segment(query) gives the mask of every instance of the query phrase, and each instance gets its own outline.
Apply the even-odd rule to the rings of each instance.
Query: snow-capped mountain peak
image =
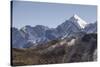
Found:
[[[25,48],[38,45],[39,44],[44,44],[50,41],[58,39],[62,39],[62,40],[66,38],[74,37],[78,37],[82,36],[87,33],[92,33],[97,32],[97,22],[93,24],[90,24],[86,22],[77,15],[75,13],[73,16],[61,24],[56,27],[57,28],[50,28],[46,26],[41,25],[37,25],[33,27],[29,25],[27,25],[21,28],[22,29],[13,28],[12,26],[12,37],[13,41],[12,43],[14,48]]]
[[[69,20],[73,22],[76,22],[78,24],[80,24],[78,25],[82,28],[85,28],[86,27],[88,23],[82,19],[76,14],[74,14]]]

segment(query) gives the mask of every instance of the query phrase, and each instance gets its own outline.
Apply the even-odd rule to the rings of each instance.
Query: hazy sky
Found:
[[[66,20],[70,18],[72,16],[74,15],[72,14],[76,14],[86,21],[90,23],[95,22],[97,19],[97,7],[92,5],[93,6],[87,5],[81,5],[65,4],[49,3],[35,2],[19,1],[13,1],[13,19],[12,17],[13,21],[12,20],[13,24],[12,23],[13,27],[15,27],[20,28],[26,25],[30,25],[33,26],[38,25],[42,25],[55,28],[58,25],[62,23]]]

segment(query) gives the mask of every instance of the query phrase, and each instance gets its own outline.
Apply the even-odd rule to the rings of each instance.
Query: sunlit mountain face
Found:
[[[90,23],[90,24],[84,20],[76,14],[74,14],[74,15],[61,24],[59,25],[55,28],[50,28],[46,26],[41,25],[37,25],[34,27],[30,26],[32,25],[27,25],[23,27],[20,29],[19,29],[12,27],[12,46],[15,48],[28,48],[32,46],[37,46],[39,44],[43,44],[53,40],[60,39],[68,38],[74,36],[72,37],[77,37],[82,36],[87,33],[96,33],[97,31],[97,22],[93,23]]]

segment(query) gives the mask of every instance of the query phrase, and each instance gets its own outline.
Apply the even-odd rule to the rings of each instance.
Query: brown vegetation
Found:
[[[81,38],[76,38],[74,43],[74,39],[73,41],[65,39],[63,40],[56,41],[56,40],[49,42],[44,45],[39,46],[34,48],[26,48],[20,49],[16,48],[12,48],[12,64],[13,66],[22,65],[30,65],[45,64],[50,64],[61,63],[65,63],[76,62],[93,61],[97,59],[97,51],[96,53],[97,45],[97,38],[96,36],[98,35],[94,34],[90,34],[86,35]],[[69,45],[69,44],[73,44],[74,45]]]

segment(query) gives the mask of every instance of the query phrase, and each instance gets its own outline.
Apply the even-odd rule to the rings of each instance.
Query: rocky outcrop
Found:
[[[64,63],[80,62],[81,62],[97,61],[97,34],[93,33],[95,34],[87,34],[80,38],[76,38],[68,39],[68,38],[61,40],[56,41],[58,40],[56,40],[49,42],[44,45],[43,45],[33,48],[18,49],[13,48],[12,53],[13,51],[12,55],[13,59],[12,60],[12,65],[27,65],[34,64],[32,65],[43,64],[49,64]]]

